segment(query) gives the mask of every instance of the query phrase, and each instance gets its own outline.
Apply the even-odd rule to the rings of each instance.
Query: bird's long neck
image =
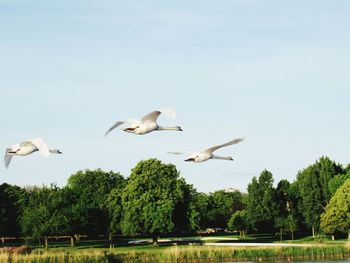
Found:
[[[156,130],[165,130],[178,131],[182,131],[180,127],[179,126],[171,127],[158,126],[158,129]]]
[[[211,158],[212,159],[228,160],[231,160],[232,162],[233,158],[231,157],[225,157],[213,155]]]
[[[49,149],[49,152],[53,154],[62,154],[62,152],[56,149]]]

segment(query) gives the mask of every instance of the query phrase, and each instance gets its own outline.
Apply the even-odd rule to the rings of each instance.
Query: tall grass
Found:
[[[283,260],[310,259],[343,259],[350,258],[350,248],[342,246],[322,246],[300,247],[260,248],[242,248],[222,247],[200,246],[176,246],[151,252],[132,250],[125,252],[118,252],[117,248],[111,252],[100,250],[69,251],[69,253],[63,250],[55,251],[50,250],[44,251],[33,251],[33,253],[26,255],[4,253],[0,254],[0,262],[25,263],[67,262],[88,263],[101,263],[114,262],[112,263],[127,262],[149,263],[158,262],[210,262],[241,261]]]
[[[48,251],[44,253],[38,253],[26,254],[22,255],[20,254],[0,254],[0,262],[21,263],[66,263],[70,262],[85,263],[99,263],[114,262],[118,263],[124,261],[120,261],[116,258],[113,258],[113,260],[108,260],[111,256],[106,253],[94,251],[92,252],[76,252],[72,253],[62,252],[63,251],[57,252]]]

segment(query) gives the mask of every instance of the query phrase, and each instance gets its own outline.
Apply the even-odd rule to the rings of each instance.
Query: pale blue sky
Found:
[[[185,179],[200,191],[207,192],[232,187],[245,191],[249,182],[265,168],[272,172],[276,183],[282,179],[294,180],[298,171],[325,155],[342,164],[350,163],[350,123],[349,119],[350,75],[350,1],[265,1],[261,0],[201,1],[22,1],[0,0],[0,110],[1,114],[0,147],[4,150],[8,146],[33,137],[41,136],[51,148],[60,148],[64,155],[45,158],[36,153],[26,157],[14,157],[8,171],[3,165],[0,169],[0,181],[19,185],[66,184],[68,177],[77,170],[98,168],[115,171],[127,176],[139,160],[155,157],[166,163],[174,163]],[[155,132],[142,137],[115,130],[106,139],[102,136],[114,121],[130,118],[140,118],[147,113],[161,107],[173,107],[179,116],[173,120],[160,116],[159,124],[180,125],[185,132]],[[213,160],[199,164],[183,162],[185,156],[167,155],[167,151],[202,150],[241,136],[247,137],[243,143],[218,150],[217,155],[231,155],[235,162]]]

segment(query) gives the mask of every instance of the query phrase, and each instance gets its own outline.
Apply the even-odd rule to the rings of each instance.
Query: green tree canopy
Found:
[[[21,201],[25,195],[25,191],[17,186],[13,186],[5,183],[0,186],[0,236],[16,236],[20,234],[20,229],[19,222],[21,211]]]
[[[108,210],[109,214],[109,232],[112,234],[120,234],[121,232],[121,222],[123,213],[122,204],[122,195],[126,184],[126,180],[123,180],[125,181],[119,183],[118,186],[111,191],[106,201],[106,206]]]
[[[301,200],[299,183],[295,180],[294,182],[290,184],[289,191],[288,191],[290,210],[290,214],[289,214],[295,222],[295,225],[299,227],[296,227],[301,230],[306,230],[305,226],[303,223],[304,220],[302,208],[302,200]]]
[[[110,193],[113,189],[124,185],[124,178],[118,173],[114,173],[113,171],[107,172],[98,169],[96,170],[91,170],[79,171],[69,177],[67,187],[75,193],[71,198],[75,198],[75,202],[72,202],[72,208],[75,219],[80,219],[80,222],[75,222],[75,231],[79,232],[79,234],[87,234],[91,235],[106,234],[108,233],[110,227],[109,222],[109,212],[106,205],[106,201]]]
[[[248,186],[248,194],[246,199],[247,205],[247,211],[249,219],[252,224],[258,231],[265,232],[272,232],[274,224],[274,218],[277,213],[277,209],[275,197],[275,190],[273,187],[273,176],[271,172],[264,170],[260,175],[259,179],[257,181],[256,177],[253,177],[252,181]]]
[[[204,229],[208,227],[209,225],[208,213],[209,207],[209,194],[193,191],[191,206],[191,210],[192,212],[190,220],[191,225],[191,229],[194,230]]]
[[[246,232],[250,225],[250,224],[247,211],[246,210],[242,210],[240,211],[236,211],[231,217],[228,222],[227,226],[230,231],[238,231],[240,232],[240,236],[245,237]]]
[[[320,216],[323,212],[327,204],[331,197],[331,193],[329,190],[329,182],[332,178],[338,174],[344,173],[342,166],[332,161],[327,157],[322,157],[314,164],[309,166],[297,174],[297,178],[301,199],[301,207],[300,207],[303,212],[306,224],[313,230],[313,236],[315,236],[315,230],[319,229],[320,220]]]
[[[276,202],[278,210],[278,217],[286,217],[289,215],[290,209],[290,202],[291,202],[289,193],[290,185],[289,181],[285,180],[281,180],[277,185],[276,192]]]
[[[283,179],[277,184],[276,193],[276,202],[278,210],[277,214],[275,218],[275,228],[280,231],[280,237],[282,241],[283,235],[283,231],[290,231],[292,239],[294,239],[294,232],[297,228],[299,216],[297,209],[298,201],[297,197],[298,193],[294,191],[298,190],[297,189],[294,184],[290,184],[287,180]]]
[[[229,192],[224,190],[220,190],[213,193],[209,194],[207,210],[207,217],[208,223],[207,227],[216,227],[225,228],[229,219],[235,211],[241,210],[244,208],[243,201],[243,197],[241,193],[237,190],[232,192]]]
[[[159,235],[174,232],[181,232],[190,228],[189,215],[190,212],[189,205],[191,198],[191,186],[186,184],[185,180],[179,177],[179,173],[174,165],[170,164],[164,164],[160,161],[156,159],[150,159],[145,161],[141,161],[133,168],[122,195],[123,218],[121,224],[122,233],[129,235],[145,234],[152,235],[155,244],[157,244],[157,239]]]
[[[234,212],[240,210],[244,209],[243,199],[244,195],[237,190],[231,192],[223,190],[216,191],[212,193],[199,193],[193,190],[191,205],[191,229],[194,230],[210,228],[225,228],[229,219]]]
[[[343,185],[344,182],[348,179],[350,179],[350,171],[346,172],[348,173],[343,174],[339,174],[335,176],[329,180],[329,190],[332,196],[333,196],[339,187]]]
[[[350,178],[336,191],[335,195],[331,199],[329,203],[326,207],[325,212],[321,216],[321,229],[327,233],[333,234],[336,233],[348,233],[350,239]]]
[[[23,213],[20,222],[22,230],[24,236],[34,240],[41,240],[43,237],[47,248],[47,240],[49,236],[60,235],[68,228],[68,219],[62,211],[66,208],[60,197],[60,189],[53,184],[49,187],[45,186],[41,188],[35,187],[27,193],[27,197],[24,203]]]

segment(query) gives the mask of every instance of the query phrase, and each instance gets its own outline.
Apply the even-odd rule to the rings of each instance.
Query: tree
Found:
[[[286,217],[278,217],[276,218],[275,219],[275,228],[279,229],[279,232],[277,233],[276,234],[280,236],[280,240],[282,243],[283,239],[283,232],[287,227],[287,222]]]
[[[339,187],[343,185],[344,182],[348,179],[350,179],[350,171],[345,174],[339,174],[329,180],[329,190],[332,196],[333,196]]]
[[[272,232],[274,224],[274,218],[277,213],[277,210],[275,198],[275,190],[273,187],[273,177],[271,172],[264,170],[260,175],[259,179],[257,181],[256,177],[253,177],[252,181],[248,186],[248,194],[246,199],[247,205],[247,211],[249,219],[252,224],[258,231],[265,232]]]
[[[120,234],[121,232],[121,222],[123,214],[122,201],[122,194],[124,190],[126,184],[126,180],[124,180],[119,183],[117,187],[112,190],[108,196],[105,204],[108,210],[109,220],[109,231],[110,235],[109,238],[112,245],[112,235],[115,234]]]
[[[130,176],[127,181],[125,188],[122,194],[122,200],[123,216],[121,224],[121,229],[124,234],[131,235],[144,234],[152,236],[154,245],[158,245],[158,236],[162,234],[173,233],[180,233],[190,229],[189,214],[190,212],[189,205],[191,198],[191,186],[186,184],[185,180],[179,177],[179,173],[174,165],[170,164],[164,164],[160,161],[156,159],[150,159],[145,161],[141,161],[133,168]]]
[[[118,173],[114,173],[113,171],[107,172],[98,169],[96,170],[91,170],[79,171],[69,177],[67,186],[67,188],[71,190],[70,194],[75,201],[71,203],[74,217],[78,221],[74,221],[72,226],[78,234],[96,235],[103,234],[108,234],[110,225],[109,222],[109,213],[106,202],[108,196],[112,190],[124,184],[124,178]]]
[[[74,240],[79,240],[81,232],[81,222],[84,222],[85,219],[81,217],[85,214],[84,211],[84,205],[82,208],[80,201],[79,193],[66,186],[60,189],[60,201],[61,209],[60,213],[65,217],[66,223],[60,230],[60,234],[70,236],[71,246],[74,246]]]
[[[297,228],[298,224],[298,218],[297,207],[298,201],[297,197],[299,193],[294,191],[298,190],[296,189],[295,184],[291,184],[286,180],[281,180],[278,184],[276,190],[276,194],[277,214],[275,220],[275,227],[280,230],[281,242],[283,235],[283,231],[289,231],[291,235],[292,240],[294,240],[294,232]]]
[[[233,192],[228,192],[224,190],[220,190],[210,194],[208,200],[207,212],[208,226],[206,227],[216,227],[225,228],[229,219],[235,211],[242,210],[244,207],[242,194],[237,190]]]
[[[228,230],[233,231],[239,231],[240,235],[240,237],[245,237],[247,230],[248,229],[250,224],[249,221],[248,214],[246,210],[240,210],[242,211],[237,211],[232,215],[227,224]]]
[[[295,219],[294,219],[292,215],[288,215],[285,217],[277,217],[275,220],[275,226],[278,230],[279,229],[278,235],[280,236],[280,240],[282,243],[283,239],[283,234],[285,231],[289,231],[291,233],[291,237],[293,241],[294,239],[294,232],[297,228],[297,224]]]
[[[5,183],[0,186],[0,236],[19,236],[20,232],[19,220],[21,211],[21,201],[25,194],[24,190],[17,186],[13,186]]]
[[[208,227],[209,225],[208,213],[209,209],[209,195],[205,193],[199,193],[195,191],[193,191],[192,197],[192,201],[190,205],[190,208],[192,212],[190,215],[190,219],[191,229],[194,230],[204,229]]]
[[[48,239],[50,236],[62,234],[62,231],[68,227],[67,217],[62,212],[65,208],[64,203],[61,202],[59,188],[52,184],[50,187],[45,187],[40,188],[36,187],[29,192],[28,193],[20,223],[22,230],[24,236],[34,240],[40,240],[43,238],[45,243],[45,247],[48,248]]]
[[[286,227],[289,232],[290,230],[292,240],[294,240],[294,233],[298,228],[298,223],[296,218],[292,213],[288,215],[286,219]]]
[[[290,209],[290,200],[289,193],[290,183],[286,180],[282,180],[277,184],[276,193],[276,203],[278,211],[278,217],[284,217],[284,218],[288,216]]]
[[[302,171],[298,173],[297,178],[300,193],[302,201],[301,206],[306,223],[312,230],[313,237],[315,237],[315,231],[319,228],[320,220],[320,215],[323,213],[326,206],[331,197],[331,193],[329,190],[329,182],[335,175],[343,173],[344,171],[341,165],[337,164],[329,159],[328,157],[321,157],[316,163],[306,168]]]
[[[336,191],[335,195],[331,199],[329,203],[326,207],[325,212],[321,216],[321,221],[320,225],[321,229],[327,233],[331,234],[338,233],[348,233],[348,238],[350,241],[350,178]]]
[[[188,189],[188,196],[187,194],[188,202],[188,210],[187,214],[188,218],[188,225],[183,227],[185,228],[180,231],[183,232],[193,232],[202,229],[202,224],[204,218],[205,221],[205,210],[203,210],[205,206],[205,200],[206,200],[203,194],[204,193],[199,193],[194,189],[192,185],[187,185]],[[178,218],[179,221],[182,218]]]

